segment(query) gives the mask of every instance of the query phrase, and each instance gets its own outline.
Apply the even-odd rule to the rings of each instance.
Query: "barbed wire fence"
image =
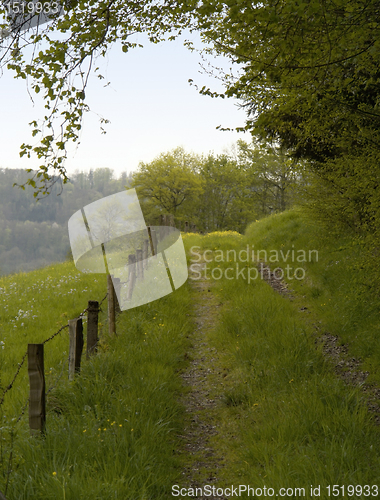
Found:
[[[68,324],[63,325],[53,334],[39,344],[28,344],[28,348],[22,358],[10,383],[4,388],[0,397],[0,411],[5,400],[7,393],[13,388],[27,357],[30,388],[29,395],[24,403],[18,416],[12,419],[14,423],[10,430],[10,445],[9,456],[5,472],[6,478],[4,495],[0,490],[0,500],[5,500],[11,475],[13,471],[12,465],[13,461],[13,445],[16,426],[21,420],[29,405],[29,424],[31,432],[36,431],[43,435],[45,431],[45,397],[55,389],[62,378],[67,361],[69,365],[69,380],[70,378],[70,369],[71,355],[76,356],[76,349],[70,345],[68,359],[63,362],[60,372],[51,386],[45,392],[45,376],[43,360],[43,347],[58,336],[64,330],[68,327],[70,335],[70,342],[78,343],[77,332],[82,339],[80,343],[79,364],[83,346],[83,338],[82,321],[87,317],[87,357],[95,351],[98,340],[98,322],[97,315],[102,311],[101,306],[108,297],[108,312],[109,334],[116,333],[115,322],[116,312],[121,313],[117,298],[117,294],[114,287],[117,279],[113,283],[109,276],[107,288],[107,292],[100,302],[90,300],[87,307],[73,320],[69,320]],[[136,278],[144,279],[144,274],[142,268],[142,261],[147,260],[149,252],[148,247],[151,247],[151,255],[156,255],[159,238],[157,234],[148,227],[149,241],[144,242],[143,248],[135,252],[134,259],[135,265],[131,267],[132,274],[128,278],[128,295],[133,293]],[[96,313],[96,333],[92,335],[92,339],[89,338],[89,318],[92,313]],[[174,226],[174,216],[162,216],[160,222],[162,226]],[[40,393],[42,400],[32,401],[32,386],[34,386],[34,392]],[[31,366],[34,362],[34,371],[39,373],[39,379],[32,381],[31,372]],[[185,222],[184,232],[197,230]],[[41,349],[36,349],[32,360],[30,354],[30,346]],[[2,445],[1,443],[0,458],[4,464]],[[37,423],[33,415],[32,403],[34,407],[34,414],[38,414]],[[75,322],[74,329],[70,329],[70,321]],[[165,229],[160,237],[166,237]],[[76,361],[74,359],[75,371],[77,371]],[[95,343],[89,347],[89,342]]]
[[[17,425],[21,420],[25,413],[30,403],[30,394],[29,394],[18,415],[12,419],[12,424],[8,430],[10,439],[8,460],[4,460],[4,453],[2,442],[0,454],[1,462],[5,468],[2,475],[6,477],[5,484],[4,495],[0,490],[0,500],[6,499],[5,494],[6,496],[9,485],[10,476],[13,471],[13,465],[14,437]],[[27,349],[18,364],[15,373],[10,382],[3,390],[0,397],[0,410],[8,394],[11,389],[15,387],[15,383],[28,356],[28,349]],[[66,363],[69,362],[69,358],[60,363],[62,366],[60,372],[52,384],[45,393],[45,396],[52,392],[57,386],[65,371]],[[66,329],[69,328],[69,324],[61,326],[56,332],[41,342],[41,345],[45,345],[54,339]],[[98,311],[101,311],[101,307],[108,296],[108,291],[99,303]],[[77,316],[82,320],[88,312],[88,307]],[[0,438],[2,441],[3,437],[1,434]],[[4,427],[0,428],[3,432]]]

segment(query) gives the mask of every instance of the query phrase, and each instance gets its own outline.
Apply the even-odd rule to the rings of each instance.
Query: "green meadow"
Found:
[[[189,265],[193,268],[195,278],[208,279],[209,289],[219,304],[214,327],[204,332],[205,342],[218,350],[217,368],[225,377],[210,381],[210,396],[220,401],[213,415],[219,433],[211,438],[213,446],[223,458],[224,466],[218,472],[218,486],[247,485],[256,488],[289,488],[288,498],[297,498],[296,488],[305,488],[304,498],[314,498],[310,490],[320,485],[320,498],[329,498],[327,486],[340,485],[340,498],[373,498],[380,471],[380,431],[366,407],[366,397],[360,387],[347,384],[336,376],[333,365],[324,355],[316,337],[326,331],[334,335],[348,347],[350,356],[361,360],[360,370],[369,372],[368,383],[378,383],[380,358],[377,316],[379,298],[366,286],[364,276],[360,275],[360,248],[346,235],[328,235],[296,210],[251,223],[244,235],[232,232],[183,235]],[[22,499],[99,499],[168,500],[174,483],[190,487],[182,473],[188,459],[181,451],[186,409],[180,401],[184,390],[181,374],[188,365],[188,353],[195,319],[195,304],[201,300],[189,279],[186,284],[172,294],[140,307],[122,312],[117,318],[117,335],[110,337],[107,332],[107,305],[103,303],[100,319],[98,353],[82,363],[81,373],[70,383],[67,376],[68,340],[67,328],[45,344],[45,366],[47,385],[47,421],[45,437],[29,435],[27,410],[20,416],[28,396],[28,383],[25,362],[0,408],[0,489],[9,500]],[[88,300],[102,300],[106,292],[106,275],[80,274],[70,261],[26,274],[11,275],[0,279],[0,373],[1,393],[9,385],[26,350],[27,342],[42,342],[86,308]],[[259,277],[252,279],[257,262],[238,261],[239,253],[248,246],[257,250],[284,250],[277,261],[273,258],[269,263],[272,268],[303,267],[303,280],[290,274],[287,280],[293,299],[281,296]],[[290,262],[291,255],[300,256],[300,251],[318,250],[311,260]],[[207,264],[207,273],[197,265],[202,262]]]

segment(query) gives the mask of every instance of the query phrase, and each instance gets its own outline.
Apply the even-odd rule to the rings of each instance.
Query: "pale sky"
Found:
[[[230,99],[215,99],[201,95],[187,82],[191,78],[200,87],[206,85],[217,91],[222,88],[218,81],[200,73],[200,55],[185,48],[180,40],[155,45],[147,43],[144,47],[132,50],[126,54],[122,53],[120,46],[114,46],[106,59],[98,60],[105,80],[100,81],[95,76],[91,78],[86,93],[92,112],[85,116],[80,147],[71,151],[66,165],[68,172],[108,167],[114,170],[116,175],[123,171],[135,171],[140,161],[149,162],[159,154],[183,145],[186,151],[200,154],[212,151],[217,155],[228,149],[240,138],[250,142],[247,134],[215,130],[218,125],[231,128],[245,125],[245,112],[237,107],[237,102]],[[19,157],[19,147],[22,142],[28,143],[32,141],[28,122],[41,117],[43,112],[41,104],[36,103],[34,107],[28,95],[25,81],[14,80],[11,72],[6,70],[0,78],[0,90],[2,98],[0,128],[0,168],[35,168],[40,164],[36,158],[28,159]],[[112,122],[107,127],[107,134],[101,135],[98,113]],[[107,81],[112,82],[107,88],[102,87]],[[229,69],[230,63],[226,62],[224,67]]]

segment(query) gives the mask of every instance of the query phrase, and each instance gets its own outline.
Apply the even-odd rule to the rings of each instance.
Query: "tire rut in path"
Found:
[[[223,459],[210,444],[210,438],[218,433],[215,417],[221,396],[217,394],[217,387],[223,386],[223,373],[219,367],[217,350],[208,343],[207,335],[216,325],[221,304],[211,291],[209,282],[205,279],[191,280],[191,272],[189,269],[190,282],[196,294],[194,310],[195,316],[195,327],[191,340],[191,346],[187,354],[190,363],[182,375],[186,390],[181,399],[188,417],[185,424],[184,433],[181,437],[183,441],[183,447],[182,452],[185,456],[186,465],[182,473],[182,488],[202,488],[206,485],[217,487],[218,472],[223,465]],[[193,497],[202,500],[228,500],[222,496],[199,496]]]

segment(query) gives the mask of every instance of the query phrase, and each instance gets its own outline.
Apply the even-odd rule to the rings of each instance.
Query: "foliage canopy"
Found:
[[[41,121],[32,121],[32,135],[41,138],[37,146],[23,143],[20,155],[36,155],[41,162],[36,177],[28,180],[38,194],[45,193],[58,174],[66,181],[65,161],[67,144],[78,141],[84,113],[88,110],[85,92],[91,72],[102,78],[95,63],[98,56],[104,56],[112,44],[119,41],[124,52],[136,46],[132,34],[145,32],[152,42],[173,38],[184,29],[197,29],[210,45],[206,52],[227,55],[235,64],[237,75],[224,74],[225,91],[219,94],[204,87],[201,92],[212,96],[233,97],[240,99],[247,111],[246,129],[266,140],[271,140],[287,150],[296,158],[306,159],[317,176],[329,185],[334,213],[344,212],[347,221],[357,229],[376,227],[380,203],[377,187],[379,182],[380,60],[380,9],[377,0],[265,0],[261,1],[235,0],[203,0],[199,2],[176,0],[125,1],[121,0],[79,0],[71,4],[62,16],[53,18],[45,26],[25,33],[15,30],[2,43],[1,64],[14,71],[17,77],[27,80],[32,92],[42,94],[45,101],[46,114]]]

